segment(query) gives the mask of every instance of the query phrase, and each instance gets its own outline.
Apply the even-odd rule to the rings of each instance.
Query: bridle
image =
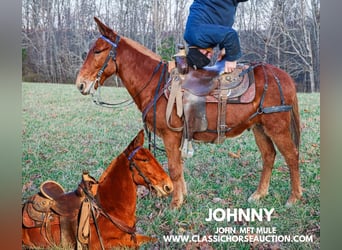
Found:
[[[148,185],[149,189],[151,189],[152,185],[151,181],[145,176],[137,164],[135,163],[134,158],[135,154],[142,148],[142,146],[138,146],[129,154],[125,151],[124,153],[129,162],[129,167],[132,172],[133,180],[134,178],[134,174],[133,169],[135,168],[140,176],[141,176],[147,185]]]
[[[92,83],[93,87],[98,89],[97,94],[92,93],[92,98],[94,103],[101,106],[106,107],[112,108],[117,106],[122,107],[127,106],[133,103],[133,100],[126,100],[122,102],[116,103],[109,103],[101,101],[100,88],[101,84],[100,83],[101,77],[105,70],[108,65],[109,62],[112,58],[112,60],[115,64],[115,74],[119,73],[118,72],[118,67],[116,59],[117,53],[117,48],[120,40],[120,36],[116,35],[115,43],[106,37],[102,35],[100,38],[110,44],[111,46],[110,50],[101,68],[98,72],[95,81]]]
[[[120,36],[118,35],[116,35],[116,37],[115,42],[113,42],[109,39],[106,37],[102,35],[103,36],[99,37],[111,45],[111,48],[109,53],[107,56],[103,65],[97,74],[97,76],[95,80],[95,84],[99,84],[100,82],[101,77],[108,64],[111,58],[115,64],[116,70],[116,75],[118,72],[118,66],[116,61],[117,51],[118,44],[120,40]]]

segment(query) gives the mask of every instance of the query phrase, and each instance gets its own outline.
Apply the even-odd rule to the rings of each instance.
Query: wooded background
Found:
[[[193,0],[22,0],[22,75],[23,81],[41,82],[74,83],[78,71],[83,62],[82,55],[88,52],[90,46],[99,35],[93,16],[96,16],[120,34],[137,41],[169,61],[176,52],[176,45],[180,43],[184,44],[183,35],[190,4]],[[297,81],[297,90],[303,92],[318,92],[320,88],[319,34],[320,28],[320,0],[250,0],[239,4],[235,21],[234,27],[239,33],[242,50],[244,55],[239,61],[262,61],[273,64],[287,71]],[[109,83],[120,84],[120,80],[112,77]]]

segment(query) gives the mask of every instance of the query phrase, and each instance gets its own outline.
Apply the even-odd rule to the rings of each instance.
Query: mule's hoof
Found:
[[[186,196],[188,192],[187,190],[187,186],[185,182],[184,185],[182,187],[182,192],[183,196]]]
[[[258,203],[259,201],[259,199],[254,198],[256,197],[251,196],[248,198],[248,202],[251,203]]]
[[[256,192],[254,193],[248,198],[248,202],[251,203],[258,203],[260,200],[261,199],[267,195],[267,193],[263,195],[259,194]]]
[[[285,205],[285,208],[289,208],[293,207],[293,203],[291,203],[287,201]]]
[[[302,192],[302,188],[299,188],[299,191],[293,192],[295,191],[292,191],[290,196],[287,201],[285,205],[286,208],[290,208],[291,207],[301,200],[303,191]]]
[[[181,207],[183,202],[180,200],[175,200],[171,202],[170,207],[172,209],[177,209]]]
[[[290,197],[286,203],[285,206],[286,208],[290,208],[294,206],[300,199],[301,198],[291,197]]]
[[[170,207],[172,209],[177,209],[181,207],[182,206],[182,202],[171,202]]]

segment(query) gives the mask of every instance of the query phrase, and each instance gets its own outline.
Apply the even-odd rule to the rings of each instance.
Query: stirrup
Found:
[[[183,159],[186,158],[191,158],[193,156],[194,152],[192,144],[192,142],[187,139],[184,139],[184,140],[181,150],[181,156]]]

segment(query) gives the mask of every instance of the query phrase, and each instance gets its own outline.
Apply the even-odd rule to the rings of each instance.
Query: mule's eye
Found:
[[[94,54],[99,54],[108,48],[103,48],[105,49],[95,49],[93,50]]]
[[[144,162],[148,162],[149,160],[150,159],[146,158],[140,157],[142,158],[136,158],[136,160]]]

